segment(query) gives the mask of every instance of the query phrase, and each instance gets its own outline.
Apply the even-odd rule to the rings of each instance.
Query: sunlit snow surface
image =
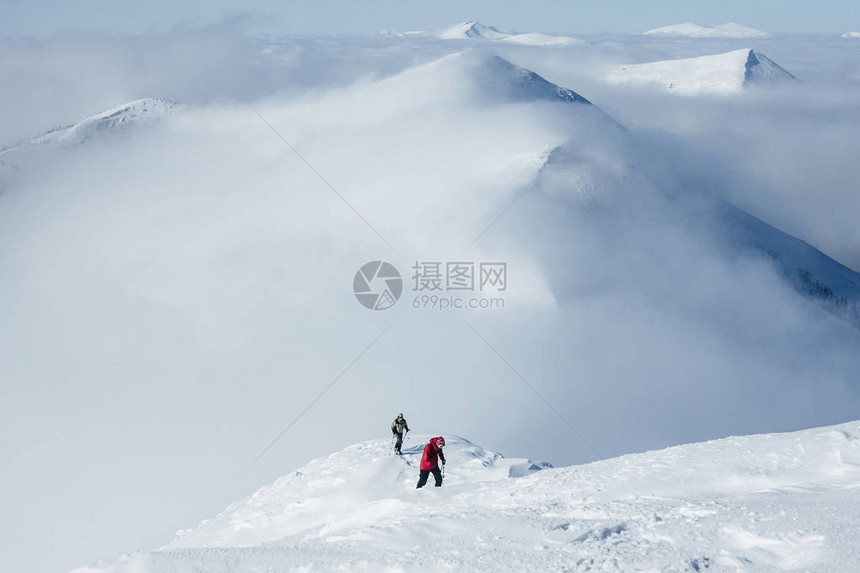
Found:
[[[8,153],[22,147],[39,144],[55,144],[78,145],[97,135],[136,125],[139,125],[169,117],[183,106],[164,99],[150,97],[137,100],[124,104],[97,114],[65,127],[55,129],[23,143],[0,151],[0,154]]]
[[[739,49],[727,53],[690,58],[620,66],[610,72],[606,79],[610,84],[633,86],[649,86],[661,88],[670,93],[689,96],[704,95],[724,95],[740,93],[747,85],[775,82],[794,78],[794,76],[765,56],[750,49]]]
[[[790,433],[736,437],[626,456],[585,465],[553,469],[529,460],[509,460],[462,439],[450,438],[445,449],[448,462],[444,487],[416,490],[417,465],[426,435],[408,441],[403,458],[392,455],[389,441],[364,442],[312,462],[233,505],[214,518],[184,532],[161,551],[128,555],[114,562],[77,569],[75,573],[160,573],[312,570],[405,571],[534,571],[559,570],[582,571],[779,571],[784,570],[855,571],[860,565],[856,548],[860,535],[856,518],[860,505],[860,422]]]

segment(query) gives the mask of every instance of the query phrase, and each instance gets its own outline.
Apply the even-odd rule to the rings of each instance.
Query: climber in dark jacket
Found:
[[[394,448],[396,454],[401,455],[401,447],[405,436],[409,429],[408,425],[402,413],[400,413],[391,425],[391,431],[396,441]]]

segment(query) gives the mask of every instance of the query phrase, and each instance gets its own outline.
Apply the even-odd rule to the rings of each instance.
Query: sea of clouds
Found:
[[[0,423],[4,457],[2,534],[14,548],[9,560],[32,568],[35,547],[52,547],[41,568],[52,571],[131,550],[153,548],[264,482],[355,441],[386,435],[390,418],[402,410],[418,432],[455,433],[507,455],[545,459],[559,465],[732,434],[799,429],[857,418],[858,331],[794,291],[768,260],[736,251],[702,213],[701,195],[725,198],[853,268],[860,267],[857,141],[860,125],[856,50],[837,38],[688,42],[601,36],[580,47],[538,48],[386,37],[266,37],[250,34],[246,22],[233,20],[213,26],[134,36],[71,33],[44,39],[2,39],[1,147],[140,97],[164,97],[187,106],[168,120],[102,135],[73,148],[37,145],[0,156]],[[751,91],[736,98],[689,98],[609,87],[599,80],[607,65],[727,51],[754,46],[800,78],[798,84]],[[414,310],[411,267],[417,261],[506,261],[510,286],[503,310],[448,312]],[[391,311],[371,312],[358,305],[351,292],[353,274],[364,262],[390,260],[406,279],[403,298]],[[495,53],[581,94],[625,127],[586,105],[524,99],[487,56]],[[254,464],[253,460],[312,402],[312,407]]]

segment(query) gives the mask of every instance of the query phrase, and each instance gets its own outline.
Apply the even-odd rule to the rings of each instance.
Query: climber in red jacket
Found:
[[[445,444],[444,438],[440,436],[431,439],[424,449],[420,465],[420,473],[417,488],[423,487],[427,482],[430,472],[434,476],[436,488],[442,486],[442,475],[438,462],[440,459],[443,467],[446,462],[442,449]]]

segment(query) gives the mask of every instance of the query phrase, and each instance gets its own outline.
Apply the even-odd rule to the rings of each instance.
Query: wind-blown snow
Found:
[[[380,503],[396,491],[407,492],[415,488],[420,456],[424,446],[432,435],[409,436],[402,458],[392,456],[391,444],[386,441],[372,441],[354,445],[342,451],[312,462],[231,506],[212,520],[206,521],[196,528],[181,532],[165,549],[212,546],[248,546],[259,545],[310,530],[321,528],[328,534],[337,534],[347,521],[354,526],[363,521],[373,523],[382,518],[400,519],[399,512],[407,509],[402,500]],[[446,475],[445,483],[453,487],[466,484],[479,484],[524,476],[551,466],[545,462],[521,459],[508,459],[456,436],[447,436],[445,450],[448,464],[459,469]],[[361,505],[373,509],[369,512],[355,511]]]
[[[417,466],[424,440],[413,441],[402,458],[392,455],[388,440],[365,442],[313,462],[236,503],[211,520],[185,531],[160,551],[128,555],[114,562],[79,568],[74,573],[159,573],[317,570],[488,571],[492,570],[651,571],[762,571],[781,570],[852,571],[860,568],[860,486],[860,421],[791,433],[735,437],[625,456],[585,465],[555,469],[529,460],[509,460],[462,439],[452,439],[445,449],[448,462],[444,487],[415,490]]]
[[[847,32],[840,37],[844,38],[860,38],[860,32],[856,31],[850,31],[852,32]]]
[[[735,23],[727,23],[711,27],[703,26],[693,23],[684,23],[657,28],[644,32],[645,35],[660,36],[673,36],[695,38],[732,38],[736,39],[745,38],[760,38],[771,36],[766,32]]]
[[[793,75],[765,56],[750,49],[739,49],[727,53],[689,58],[620,66],[612,70],[605,78],[608,83],[619,85],[658,87],[670,93],[689,96],[702,95],[724,95],[740,93],[747,85],[771,83],[783,80],[795,79]]]

